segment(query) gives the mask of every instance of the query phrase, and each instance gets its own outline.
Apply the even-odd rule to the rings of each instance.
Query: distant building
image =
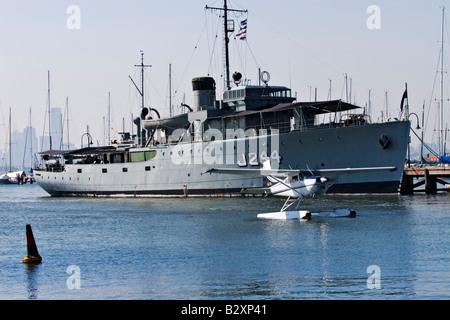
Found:
[[[31,168],[35,166],[34,159],[34,155],[38,150],[38,141],[36,137],[36,129],[32,127],[26,127],[22,132],[16,131],[12,132],[11,139],[11,156],[12,170],[24,170],[29,172]],[[3,154],[3,158],[5,158],[9,171],[9,149],[6,154]]]
[[[50,145],[50,137],[48,134],[48,123],[46,123],[46,129],[44,130],[48,135],[41,136],[39,139],[40,148],[38,149],[41,151],[46,151],[50,149],[57,150],[62,150],[62,132],[63,134],[62,125],[62,113],[60,108],[51,108],[50,117],[51,141],[51,148]]]

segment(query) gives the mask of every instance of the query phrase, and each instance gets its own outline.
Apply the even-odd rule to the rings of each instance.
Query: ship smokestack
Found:
[[[206,110],[215,109],[216,95],[216,84],[214,79],[210,77],[199,77],[192,80],[193,90],[194,105],[193,110],[194,111]]]

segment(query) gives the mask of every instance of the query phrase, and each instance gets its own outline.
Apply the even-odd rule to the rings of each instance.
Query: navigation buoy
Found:
[[[38,252],[37,248],[32,231],[31,226],[32,225],[27,224],[26,227],[26,236],[27,252],[27,256],[23,259],[22,263],[39,263],[43,260],[42,259]]]

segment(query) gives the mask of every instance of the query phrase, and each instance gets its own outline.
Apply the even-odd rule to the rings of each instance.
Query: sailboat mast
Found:
[[[421,138],[421,162],[423,162],[423,155],[424,139],[424,129],[422,129]],[[424,128],[425,124],[424,125],[425,109],[425,100],[423,104],[422,115],[422,128]]]
[[[169,112],[170,116],[173,116],[172,105],[172,71],[171,62],[169,65]]]
[[[67,134],[67,150],[69,150],[70,141],[69,140],[69,99],[70,98],[66,97],[66,112],[65,110],[66,116],[66,122],[67,130],[66,128]]]
[[[52,150],[52,142],[51,125],[51,111],[50,94],[50,71],[48,71],[48,107],[49,125],[49,149]]]
[[[111,126],[111,94],[112,93],[108,92],[108,113],[107,130],[107,135],[108,143],[106,144],[110,145],[111,143],[111,138],[110,134]]]
[[[30,106],[29,113],[29,121],[30,139],[30,169],[32,173],[33,167],[33,140],[32,136],[33,138],[32,132],[33,134],[32,127],[32,123],[31,119],[32,115],[32,110]]]
[[[444,35],[445,13],[445,7],[443,7],[442,12],[442,20],[441,41],[441,95],[440,112],[439,145],[439,154],[443,156],[443,143],[444,145],[443,136],[443,122],[444,114],[443,116],[444,104],[444,96],[443,98],[444,92]]]
[[[11,141],[12,137],[11,132],[12,134],[11,127],[11,108],[9,108],[9,172],[12,172],[12,150],[11,152],[12,145]]]

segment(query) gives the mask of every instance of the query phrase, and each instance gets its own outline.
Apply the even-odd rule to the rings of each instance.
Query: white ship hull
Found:
[[[259,178],[230,175],[217,175],[203,174],[207,169],[219,164],[223,167],[232,167],[261,165],[261,155],[279,159],[279,168],[319,169],[353,167],[382,166],[394,166],[399,169],[394,172],[362,173],[343,176],[339,183],[330,188],[330,193],[388,193],[397,192],[402,176],[409,131],[409,122],[390,122],[388,123],[311,130],[302,132],[296,131],[280,134],[276,147],[271,137],[258,137],[245,139],[245,151],[240,154],[236,151],[239,140],[202,143],[183,144],[142,149],[156,151],[156,155],[148,161],[100,164],[67,164],[63,171],[53,171],[35,170],[36,180],[43,189],[53,196],[216,196],[239,195],[242,189],[263,187],[265,182],[263,177]],[[388,149],[382,148],[379,141],[382,135],[389,137],[391,143]],[[218,156],[213,154],[215,163],[211,163],[211,159],[206,158],[205,154],[211,155],[211,149],[224,151]],[[257,150],[250,150],[252,145],[259,146]],[[265,143],[269,148],[263,147]]]

